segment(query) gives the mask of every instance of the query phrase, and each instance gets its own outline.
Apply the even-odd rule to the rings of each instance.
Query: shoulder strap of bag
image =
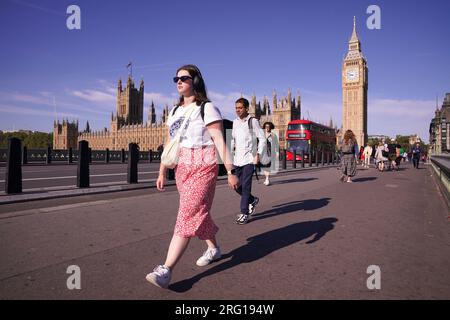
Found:
[[[200,110],[201,117],[204,122],[205,110],[205,104],[210,101],[205,101],[203,102],[202,102]]]
[[[173,109],[172,114],[173,117],[176,111],[179,107],[179,105],[178,105]]]
[[[191,109],[185,112],[184,117],[185,115],[185,119],[183,121],[182,126],[181,124],[180,128],[177,133],[178,134],[176,135],[181,137],[184,133],[186,129],[185,127],[187,122],[191,115],[194,109],[194,107],[191,107]]]
[[[255,135],[253,131],[253,124],[252,119],[254,119],[254,117],[249,117],[248,122],[248,126],[249,128],[251,136],[252,134],[252,140]],[[253,172],[256,177],[256,178],[259,182],[258,170],[257,166],[259,165],[254,165],[254,170]],[[256,136],[256,145],[257,143],[256,149],[258,146],[259,140]]]
[[[253,126],[252,119],[254,119],[254,117],[250,117],[248,120],[248,124],[249,130],[251,130],[252,132]]]
[[[254,173],[256,177],[257,181],[259,181],[258,171],[257,173],[258,169],[256,165],[252,166],[254,167]]]
[[[205,106],[205,104],[210,101],[204,101],[203,103],[202,101],[200,112],[202,120],[204,121],[205,111],[204,112]],[[179,105],[178,105],[173,109],[172,113],[172,117],[174,115],[176,111],[179,107]]]

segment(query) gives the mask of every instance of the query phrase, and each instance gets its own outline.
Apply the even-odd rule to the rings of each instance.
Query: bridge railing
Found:
[[[440,184],[441,190],[446,198],[448,204],[450,205],[450,154],[443,155],[431,155],[430,159],[432,167]]]
[[[54,163],[72,162],[76,163],[79,158],[79,151],[76,149],[71,150],[55,149],[35,149],[37,148],[29,149],[25,147],[22,150],[22,164]],[[128,162],[128,151],[116,150],[90,150],[90,162],[101,162],[103,163],[112,162]],[[161,152],[148,150],[150,151],[139,151],[139,161],[150,162],[150,156],[151,158],[151,162],[156,162],[160,161]],[[6,163],[7,159],[7,149],[0,149],[0,163]],[[105,159],[109,154],[108,161]],[[122,157],[124,157],[123,161],[122,161]]]

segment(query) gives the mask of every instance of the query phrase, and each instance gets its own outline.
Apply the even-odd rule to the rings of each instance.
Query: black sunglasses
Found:
[[[179,77],[174,77],[173,79],[174,83],[177,83],[180,79],[182,82],[186,82],[188,79],[192,79],[192,77],[188,76],[183,76]]]

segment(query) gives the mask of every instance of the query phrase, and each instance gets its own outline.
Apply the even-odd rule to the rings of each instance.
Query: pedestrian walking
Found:
[[[199,266],[205,266],[221,257],[221,251],[216,239],[218,229],[211,216],[211,211],[215,190],[218,171],[218,165],[216,161],[216,148],[228,172],[228,185],[234,189],[238,187],[238,179],[234,172],[231,155],[226,146],[222,132],[222,119],[220,111],[208,100],[205,83],[199,69],[194,65],[186,65],[179,68],[174,78],[180,98],[178,104],[170,111],[167,125],[169,129],[167,135],[166,144],[177,135],[178,131],[183,132],[180,142],[179,159],[178,164],[175,168],[177,189],[180,195],[179,209],[173,235],[168,250],[166,259],[164,264],[156,266],[153,271],[146,276],[147,281],[161,288],[168,288],[174,268],[182,256],[189,243],[191,238],[196,237],[206,241],[207,249],[195,264]],[[164,191],[166,172],[167,168],[161,163],[156,186],[159,191]]]
[[[387,144],[389,163],[388,161],[389,166],[389,170],[394,170],[396,166],[395,160],[397,156],[396,155],[396,144],[392,139],[392,143]]]
[[[364,157],[364,165],[362,165],[366,168],[369,168],[370,166],[370,161],[372,153],[372,147],[368,144],[367,144],[363,151]]]
[[[355,136],[351,130],[347,130],[344,135],[344,138],[340,146],[340,151],[342,152],[341,171],[342,174],[340,180],[344,182],[352,182],[351,178],[356,175],[356,170],[358,154],[358,148]]]
[[[249,216],[255,213],[256,206],[260,199],[251,194],[252,184],[252,177],[258,163],[266,145],[266,141],[264,133],[259,124],[258,120],[249,114],[249,101],[243,97],[235,101],[235,107],[237,118],[233,121],[232,138],[232,145],[231,149],[234,150],[234,158],[233,163],[236,168],[236,174],[240,182],[240,184],[236,191],[241,197],[240,206],[240,214],[237,215],[236,224],[245,224],[249,221]]]
[[[422,151],[421,151],[419,143],[416,143],[412,150],[412,152],[413,164],[416,169],[419,169],[419,164],[421,156]]]
[[[388,161],[387,155],[388,157],[388,152],[383,142],[379,142],[378,146],[376,150],[375,156],[376,162],[376,166],[378,170],[382,172],[384,171],[385,163],[385,162]]]
[[[272,160],[271,162],[266,165],[260,165],[261,169],[264,173],[265,177],[264,185],[268,186],[271,184],[269,179],[271,171],[275,171],[275,163],[278,158],[279,152],[279,148],[278,137],[272,131],[275,127],[272,122],[265,122],[263,125],[266,142],[267,145],[266,148],[268,155]]]
[[[400,144],[396,144],[395,148],[395,152],[396,156],[394,163],[395,163],[394,169],[395,168],[398,172],[400,164],[403,157],[402,156],[402,149]]]

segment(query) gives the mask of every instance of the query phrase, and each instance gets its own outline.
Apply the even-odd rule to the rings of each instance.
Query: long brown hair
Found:
[[[206,91],[206,86],[201,73],[198,67],[194,65],[190,64],[189,65],[185,65],[177,69],[176,75],[179,71],[183,70],[187,71],[192,78],[192,85],[194,93],[196,104],[200,105],[204,102],[209,102]],[[184,97],[181,95],[179,99],[178,106],[182,105],[184,102]]]
[[[355,143],[356,143],[356,139],[354,134],[352,130],[347,130],[344,135],[344,143],[347,144],[348,144],[350,139]]]

